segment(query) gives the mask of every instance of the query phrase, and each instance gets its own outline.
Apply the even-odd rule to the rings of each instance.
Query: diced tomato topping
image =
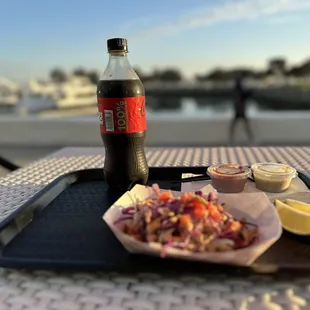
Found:
[[[230,230],[235,231],[237,231],[241,229],[241,225],[240,222],[236,221],[233,221],[230,226]]]
[[[209,211],[209,208],[213,206],[213,203],[212,202],[208,202],[206,205],[206,207]]]
[[[195,218],[200,219],[204,217],[205,215],[205,206],[200,202],[202,201],[198,200],[199,199],[193,201],[193,213],[195,217]]]
[[[180,217],[180,224],[183,225],[187,225],[191,223],[191,218],[189,214],[185,214],[181,216]]]
[[[213,205],[208,208],[208,209],[211,217],[216,221],[220,221],[221,219],[221,215],[217,208],[217,206]]]
[[[193,194],[191,193],[185,193],[181,196],[180,200],[183,202],[184,202],[192,198],[193,196]]]
[[[223,206],[219,205],[217,206],[219,211],[221,212],[225,211],[224,210]]]
[[[200,200],[199,199],[195,199],[191,201],[191,203],[193,206],[193,208],[202,206],[204,209],[204,206]]]
[[[170,199],[174,197],[173,196],[171,192],[172,191],[167,191],[162,193],[161,193],[159,197],[158,196],[158,200],[165,201]]]

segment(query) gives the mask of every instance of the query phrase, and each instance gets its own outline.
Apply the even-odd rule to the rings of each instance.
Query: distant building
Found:
[[[270,72],[275,75],[285,75],[286,71],[286,60],[282,58],[275,58],[270,60],[268,66],[269,72]]]

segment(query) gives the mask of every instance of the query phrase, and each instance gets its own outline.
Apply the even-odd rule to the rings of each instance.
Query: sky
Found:
[[[268,60],[273,57],[284,56],[291,65],[300,63],[310,57],[310,0],[135,0],[22,0],[18,1],[0,0],[0,75],[19,81],[24,81],[32,78],[47,77],[52,68],[59,67],[69,72],[72,68],[80,67],[95,69],[101,72],[105,69],[108,59],[106,40],[113,37],[123,37],[128,39],[130,62],[144,72],[148,73],[157,68],[179,68],[186,77],[190,77],[197,73],[202,74],[214,68],[241,66],[245,67],[264,68]]]

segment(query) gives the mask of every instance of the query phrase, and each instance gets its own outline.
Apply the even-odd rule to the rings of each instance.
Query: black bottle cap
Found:
[[[108,40],[107,39],[107,44],[108,52],[113,51],[121,51],[128,52],[127,40],[123,38],[113,38]]]

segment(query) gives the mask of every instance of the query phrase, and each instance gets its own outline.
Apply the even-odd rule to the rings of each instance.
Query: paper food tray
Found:
[[[259,239],[251,245],[245,248],[227,252],[203,253],[195,253],[180,249],[168,248],[166,254],[166,258],[181,259],[214,263],[230,264],[242,266],[249,266],[273,244],[279,239],[282,233],[282,229],[279,217],[275,209],[268,198],[264,193],[248,193],[244,194],[219,194],[219,203],[225,203],[225,210],[232,214],[237,219],[245,218],[247,221],[257,225],[259,230]],[[114,224],[122,215],[122,209],[134,205],[135,199],[145,199],[149,197],[152,192],[151,188],[145,186],[137,185],[129,192],[127,192],[116,201],[103,216],[103,219],[108,225],[118,239],[129,252],[149,255],[160,256],[162,249],[162,245],[158,243],[148,243],[139,241],[128,235],[122,232],[118,226]],[[210,184],[200,189],[206,194],[215,190]],[[182,192],[173,192],[173,196],[179,196]]]

